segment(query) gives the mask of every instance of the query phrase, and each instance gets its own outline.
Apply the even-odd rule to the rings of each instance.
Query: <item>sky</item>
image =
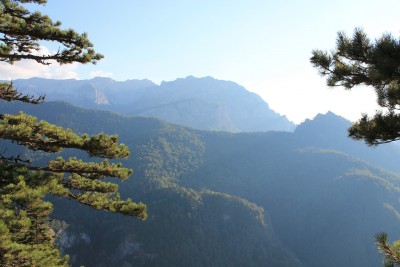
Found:
[[[65,1],[49,0],[45,6],[29,5],[30,9],[38,10],[56,20],[62,21],[63,28],[72,28],[81,33],[87,32],[97,52],[104,54],[105,58],[94,65],[57,65],[43,66],[31,61],[23,61],[10,65],[0,62],[0,79],[14,80],[20,78],[40,77],[60,79],[90,79],[96,76],[104,76],[120,81],[131,79],[149,79],[156,83],[190,76],[201,77],[210,76],[217,79],[233,81],[260,95],[274,110],[297,124],[320,113],[331,111],[352,121],[357,120],[363,112],[372,115],[377,108],[374,89],[361,87],[348,91],[341,88],[327,88],[325,80],[309,62],[312,49],[332,50],[335,46],[338,30],[351,35],[356,27],[361,27],[373,39],[379,38],[383,33],[392,33],[396,38],[400,36],[400,20],[398,15],[400,0],[339,0],[333,1],[311,0],[204,0],[200,1],[190,0],[117,0],[113,1],[99,0],[71,0]],[[58,48],[48,44],[45,49],[53,50]]]

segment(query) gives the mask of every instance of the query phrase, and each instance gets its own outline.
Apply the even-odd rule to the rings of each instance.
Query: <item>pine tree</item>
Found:
[[[395,141],[400,139],[400,116],[397,112],[400,108],[400,42],[389,34],[385,34],[373,43],[361,29],[356,29],[352,38],[347,37],[343,32],[338,32],[337,45],[336,49],[330,53],[319,50],[312,51],[311,63],[319,70],[320,74],[327,77],[327,84],[332,87],[341,86],[349,90],[358,85],[364,85],[373,87],[377,96],[377,102],[386,112],[379,111],[370,119],[365,113],[360,120],[352,125],[349,131],[349,136],[358,140],[363,139],[368,145],[375,145]]]
[[[0,266],[68,266],[68,256],[62,256],[55,243],[55,234],[50,225],[51,221],[49,217],[52,211],[52,204],[42,198],[49,194],[67,198],[97,209],[114,212],[143,219],[147,218],[146,207],[143,203],[135,203],[130,199],[122,200],[118,193],[118,185],[101,180],[106,177],[114,177],[124,181],[133,172],[118,163],[111,163],[107,159],[127,158],[130,152],[126,146],[118,143],[118,136],[100,133],[92,136],[85,134],[79,135],[70,130],[57,126],[20,112],[19,114],[0,114],[0,138],[4,144],[7,140],[27,148],[32,151],[40,151],[54,154],[62,152],[65,148],[85,151],[89,156],[105,159],[97,162],[86,162],[74,157],[66,159],[59,156],[51,160],[45,166],[38,166],[20,154],[7,155],[6,151],[0,151]],[[16,61],[27,59],[34,60],[41,64],[49,64],[53,63],[66,64],[76,62],[94,64],[104,56],[96,53],[86,34],[79,34],[72,30],[62,30],[60,22],[53,22],[49,17],[37,12],[31,12],[22,6],[27,3],[45,4],[47,0],[0,0],[0,61],[12,64]],[[44,100],[44,96],[36,97],[19,93],[11,83],[0,83],[0,100],[5,101],[19,101],[32,104],[41,104]],[[63,49],[51,54],[41,54],[40,41],[51,41],[60,44]]]
[[[338,33],[336,49],[329,53],[324,51],[318,50],[312,51],[311,63],[318,69],[321,75],[327,77],[327,85],[331,87],[341,86],[349,90],[356,86],[361,85],[371,86],[376,92],[378,104],[382,107],[382,111],[378,111],[371,117],[365,114],[348,129],[349,136],[354,139],[359,140],[364,140],[367,144],[372,146],[390,142],[400,140],[400,115],[398,112],[400,108],[400,41],[389,34],[385,34],[380,38],[372,42],[361,29],[355,29],[353,36],[349,38],[342,32]],[[384,265],[389,266],[400,265],[400,241],[397,241],[392,244],[388,243],[386,233],[381,233],[376,235],[375,239],[379,249],[385,256]]]

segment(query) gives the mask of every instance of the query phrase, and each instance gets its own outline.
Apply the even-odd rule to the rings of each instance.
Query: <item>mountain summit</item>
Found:
[[[198,129],[235,132],[276,131],[293,131],[295,127],[294,123],[269,108],[268,104],[256,94],[248,91],[243,87],[233,82],[218,80],[211,77],[197,78],[191,76],[168,82],[162,82],[159,86],[148,80],[139,80],[115,81],[109,78],[102,78],[98,77],[90,80],[52,80],[36,78],[21,80],[15,80],[13,83],[18,90],[24,93],[39,95],[46,94],[46,101],[65,101],[78,106],[87,108],[107,110],[126,115],[153,117],[161,119],[171,123],[187,126]]]

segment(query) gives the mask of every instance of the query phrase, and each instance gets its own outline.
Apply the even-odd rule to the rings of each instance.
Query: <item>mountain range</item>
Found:
[[[144,222],[130,218],[98,211],[78,205],[72,201],[48,197],[55,204],[53,217],[70,225],[61,233],[59,241],[62,251],[70,256],[72,266],[269,266],[273,267],[294,266],[312,267],[323,266],[375,267],[380,265],[382,258],[374,243],[374,234],[385,230],[391,239],[399,239],[400,179],[398,161],[400,152],[397,145],[387,144],[374,148],[347,138],[346,130],[350,122],[332,113],[322,114],[297,126],[294,131],[242,132],[207,131],[169,123],[156,118],[124,116],[108,111],[83,109],[63,102],[50,102],[39,105],[0,102],[0,113],[15,113],[21,110],[45,120],[74,130],[80,133],[118,133],[121,141],[131,148],[132,156],[122,163],[134,170],[134,175],[120,185],[121,196],[147,203],[150,217]],[[51,155],[25,153],[39,164]],[[64,156],[73,155],[73,151],[66,151]],[[229,101],[221,98],[218,102]],[[3,142],[6,147],[13,145]]]
[[[121,82],[106,78],[96,78],[89,80],[54,80],[35,78],[13,81],[14,86],[21,92],[36,95],[45,95],[47,101],[64,101],[80,107],[112,111],[120,114],[138,116],[155,117],[176,124],[192,127],[197,129],[238,132],[279,130],[280,131],[292,131],[296,126],[284,116],[278,114],[269,108],[268,104],[257,95],[248,91],[243,87],[233,82],[218,80],[210,77],[198,78],[191,76],[170,82],[162,82],[159,86],[148,80],[130,80]]]

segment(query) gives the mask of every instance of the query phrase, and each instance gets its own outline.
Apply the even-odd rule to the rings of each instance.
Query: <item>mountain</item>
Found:
[[[109,78],[95,78],[91,80],[51,80],[36,78],[12,81],[16,88],[23,93],[38,95],[46,95],[47,101],[65,101],[77,106],[94,109],[108,110],[126,115],[142,116],[159,118],[165,121],[198,129],[222,131],[241,132],[267,131],[271,130],[286,131],[294,131],[295,125],[286,118],[276,113],[257,95],[248,91],[243,87],[233,82],[219,80],[209,77],[201,78],[189,77],[169,82],[163,82],[157,85],[148,80],[130,80],[122,82],[115,81]]]
[[[363,141],[356,141],[348,137],[347,129],[351,126],[351,122],[329,111],[327,114],[319,114],[312,120],[308,119],[297,127],[295,131],[295,135],[297,139],[298,144],[304,147],[315,147],[340,151],[357,157],[375,164],[386,169],[400,173],[400,167],[398,163],[400,158],[400,150],[398,146],[393,143],[391,144],[385,144],[378,146],[366,146]]]
[[[389,144],[383,146],[377,154],[362,143],[349,140],[343,132],[347,126],[347,121],[331,113],[319,115],[313,120],[306,121],[293,132],[234,133],[202,131],[169,124],[156,119],[121,116],[105,111],[93,111],[53,102],[35,106],[0,102],[0,112],[14,112],[21,110],[80,132],[96,133],[102,131],[106,133],[119,133],[120,140],[132,149],[132,157],[123,163],[135,170],[135,175],[121,184],[121,195],[149,205],[149,219],[144,222],[121,216],[95,211],[66,200],[52,199],[55,204],[54,217],[70,225],[59,238],[63,251],[71,256],[72,266],[203,266],[328,266],[376,267],[380,265],[382,257],[378,252],[374,243],[374,234],[385,230],[391,238],[398,239],[398,216],[400,192],[400,175],[375,166],[396,155],[396,146]],[[39,162],[48,156],[40,153],[35,159]],[[387,168],[397,168],[387,161]]]

